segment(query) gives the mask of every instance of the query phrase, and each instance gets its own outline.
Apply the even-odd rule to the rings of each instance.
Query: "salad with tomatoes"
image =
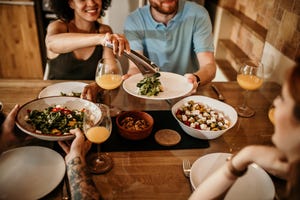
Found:
[[[55,106],[51,106],[41,111],[37,110],[27,110],[27,114],[25,118],[25,121],[29,124],[33,125],[36,129],[36,133],[48,134],[57,135],[62,135],[69,134],[69,131],[72,129],[78,128],[82,129],[83,125],[83,123],[84,109],[80,110],[71,110],[65,107],[59,106],[61,105],[57,105]]]
[[[179,108],[176,112],[176,116],[178,120],[179,120],[186,125],[193,128],[201,130],[210,131],[217,131],[226,129],[230,126],[230,122],[228,118],[225,116],[223,112],[215,110],[206,105],[201,103],[197,103],[192,100],[187,102]]]

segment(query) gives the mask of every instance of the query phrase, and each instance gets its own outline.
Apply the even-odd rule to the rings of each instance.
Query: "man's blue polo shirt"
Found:
[[[181,74],[196,72],[199,68],[196,53],[201,52],[213,52],[214,50],[212,30],[211,22],[207,10],[203,7],[193,2],[189,2],[184,0],[179,0],[179,8],[178,12],[174,17],[166,26],[162,23],[158,23],[152,18],[149,4],[132,12],[127,18],[125,22],[124,32],[130,44],[131,49],[143,51],[144,55],[160,67],[160,71],[166,71]]]

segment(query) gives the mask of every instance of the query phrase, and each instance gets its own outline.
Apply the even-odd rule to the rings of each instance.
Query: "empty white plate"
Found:
[[[8,150],[0,155],[0,199],[19,199],[26,200],[39,199],[52,191],[63,179],[66,169],[64,160],[60,154],[53,150],[45,147],[35,146],[27,146]]]

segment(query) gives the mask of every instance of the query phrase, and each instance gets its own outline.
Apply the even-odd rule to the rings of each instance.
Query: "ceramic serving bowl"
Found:
[[[59,105],[70,110],[78,110],[80,111],[84,109],[90,111],[93,115],[92,119],[95,125],[100,122],[102,114],[100,108],[94,103],[90,101],[83,99],[75,97],[61,96],[56,97],[47,97],[33,100],[21,106],[17,114],[16,121],[16,126],[24,132],[39,139],[51,141],[66,140],[72,139],[76,136],[67,133],[62,135],[49,134],[41,133],[37,132],[34,126],[26,122],[26,120],[29,111],[36,110],[41,111],[51,106],[55,107],[55,106]]]
[[[150,135],[153,128],[154,120],[151,115],[145,112],[139,111],[124,111],[116,117],[116,122],[118,129],[119,134],[123,137],[130,140],[141,140],[146,138]]]
[[[172,114],[173,116],[177,121],[183,130],[189,135],[196,138],[208,140],[217,138],[233,127],[236,123],[238,118],[237,113],[233,107],[227,104],[212,98],[204,96],[196,95],[192,96],[190,96],[183,99],[174,104],[172,108]],[[228,122],[229,120],[229,124],[225,129],[219,130],[208,130],[199,128],[195,128],[188,125],[186,125],[190,123],[185,123],[178,118],[178,110],[187,105],[189,101],[193,101],[193,102],[205,105],[210,108],[214,110],[218,113],[222,113],[222,114]]]

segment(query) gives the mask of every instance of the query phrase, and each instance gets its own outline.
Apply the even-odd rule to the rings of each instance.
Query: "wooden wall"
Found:
[[[34,2],[29,1],[23,5],[19,5],[20,2],[15,1],[18,3],[12,5],[4,4],[0,3],[0,25],[1,29],[0,34],[0,78],[29,78],[42,79],[43,75],[43,69],[37,29],[36,22],[34,7]]]

